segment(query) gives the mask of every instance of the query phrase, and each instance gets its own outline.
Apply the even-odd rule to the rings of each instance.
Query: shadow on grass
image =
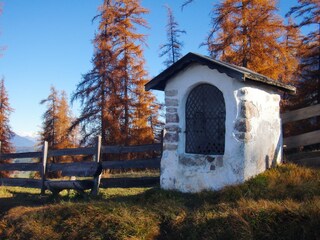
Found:
[[[12,208],[20,206],[27,207],[29,207],[40,206],[48,203],[48,198],[46,197],[42,197],[38,194],[31,193],[25,192],[21,192],[9,191],[7,192],[13,195],[10,197],[0,197],[0,216],[3,215]]]
[[[40,197],[39,193],[8,190],[12,197],[0,197],[0,208],[9,209],[18,206],[38,206],[60,202],[67,202],[67,204],[56,204],[52,207],[44,208],[24,215],[20,220],[8,219],[8,226],[14,229],[27,219],[38,220],[41,224],[45,223],[47,228],[59,235],[62,229],[69,234],[66,229],[74,229],[75,239],[85,239],[89,231],[93,234],[92,239],[118,239],[122,238],[111,238],[116,234],[127,234],[128,229],[139,239],[156,239],[146,237],[150,233],[158,239],[320,239],[320,180],[320,172],[296,167],[289,165],[270,170],[238,186],[230,186],[218,191],[212,192],[206,191],[193,194],[162,190],[158,187],[147,189],[101,189],[99,196],[85,199],[75,192],[63,193],[55,200],[50,193],[45,197]],[[94,234],[101,234],[101,238]],[[145,235],[141,237],[142,231]]]
[[[6,187],[4,196],[0,196],[0,218],[4,215],[11,209],[17,207],[34,207],[45,206],[45,205],[58,203],[64,201],[71,201],[76,202],[89,200],[89,198],[82,196],[74,191],[64,191],[63,195],[58,196],[60,197],[55,197],[51,192],[47,192],[45,195],[41,195],[39,191],[21,188],[10,187]]]
[[[17,206],[39,206],[47,204],[58,203],[62,201],[67,202],[88,202],[92,201],[107,202],[114,202],[134,205],[142,207],[148,204],[158,204],[159,200],[173,204],[179,204],[189,209],[195,209],[199,208],[205,204],[209,204],[213,205],[222,203],[233,204],[242,199],[280,201],[291,199],[299,202],[306,201],[314,197],[320,197],[320,190],[319,171],[303,170],[302,173],[295,173],[296,167],[290,165],[281,167],[261,175],[249,180],[243,184],[236,186],[230,186],[218,191],[212,192],[206,191],[199,193],[193,194],[162,190],[158,187],[147,189],[134,190],[130,189],[101,189],[100,193],[98,197],[90,197],[88,191],[85,197],[80,195],[75,191],[63,191],[57,199],[48,191],[45,196],[41,196],[39,190],[26,190],[23,188],[6,188],[5,193],[0,199],[0,212],[5,212]]]
[[[49,195],[44,198],[38,194],[12,191],[12,198],[0,198],[1,204],[3,199],[7,202],[16,202],[15,206],[39,206],[58,202],[71,202],[71,204],[55,204],[53,208],[45,208],[45,212],[40,209],[31,214],[18,220],[13,219],[11,225],[20,224],[24,221],[37,219],[42,224],[47,223],[45,227],[51,230],[56,234],[69,232],[55,229],[74,229],[73,237],[84,240],[87,233],[101,234],[101,239],[122,239],[114,238],[114,234],[126,234],[128,225],[133,228],[140,227],[140,231],[145,232],[144,238],[149,239],[317,239],[320,235],[318,227],[320,223],[319,211],[314,208],[307,209],[314,205],[312,201],[305,209],[299,208],[303,201],[298,201],[284,207],[282,201],[286,198],[277,198],[271,195],[261,193],[258,199],[246,198],[246,202],[241,202],[245,195],[249,195],[246,188],[241,190],[232,188],[214,192],[204,192],[196,194],[181,193],[174,191],[167,191],[156,188],[137,190],[128,189],[131,193],[127,195],[121,195],[125,190],[119,190],[119,194],[116,189],[102,190],[98,197],[85,199],[74,193],[62,195],[58,200]],[[157,237],[149,238],[145,237],[153,230],[149,229],[155,229],[152,235]],[[132,230],[134,234],[141,234]],[[67,239],[71,239],[69,235],[66,235]],[[314,195],[310,199],[320,195]],[[138,240],[141,235],[137,235]],[[150,223],[145,224],[146,220]]]

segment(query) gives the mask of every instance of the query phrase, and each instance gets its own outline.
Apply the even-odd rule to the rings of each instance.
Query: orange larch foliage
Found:
[[[302,43],[298,50],[299,62],[299,71],[298,71],[296,84],[297,90],[297,95],[289,97],[290,105],[289,104],[290,109],[296,109],[310,106],[311,105],[320,104],[320,2],[317,0],[298,0],[297,5],[291,8],[287,15],[288,16],[294,16],[296,21],[295,27],[296,29],[303,28],[305,34],[302,39]],[[319,130],[320,126],[320,116],[291,123],[284,127],[285,134],[291,135],[295,135],[316,130]],[[303,150],[309,149],[310,150],[319,149],[319,144],[308,146]]]
[[[12,131],[9,123],[10,119],[9,120],[10,115],[13,111],[14,110],[10,107],[8,95],[5,87],[4,80],[3,78],[0,82],[0,132],[1,152],[4,153],[9,153],[13,151],[14,151],[14,147],[12,145],[10,141],[14,134]]]
[[[276,14],[277,9],[276,4],[276,0],[225,0],[220,3],[214,5],[212,23],[212,28],[207,40],[204,44],[208,46],[208,50],[213,57],[217,57],[224,61],[237,65],[245,67],[274,79],[286,82],[290,81],[291,75],[286,79],[282,78],[288,74],[287,69],[295,68],[297,64],[296,58],[289,53],[283,40],[286,28],[281,17]]]
[[[100,8],[101,14],[96,18],[100,18],[99,27],[99,31],[96,35],[94,40],[95,52],[93,59],[93,69],[88,73],[83,76],[83,80],[78,84],[76,92],[73,95],[73,100],[80,99],[82,106],[82,111],[80,117],[74,122],[73,126],[80,125],[84,140],[83,142],[90,143],[90,139],[94,139],[95,135],[101,135],[103,145],[118,144],[128,145],[135,144],[141,144],[153,141],[153,134],[151,130],[151,126],[148,122],[149,116],[157,114],[157,108],[155,104],[155,98],[152,93],[144,91],[144,85],[147,81],[147,74],[144,68],[144,64],[143,51],[140,45],[144,43],[145,37],[143,34],[137,33],[136,27],[146,27],[147,23],[141,16],[149,11],[140,6],[140,1],[136,0],[105,0],[103,4]]]
[[[43,123],[42,130],[40,133],[40,145],[42,145],[44,141],[48,141],[48,147],[50,150],[61,149],[67,148],[76,147],[76,143],[74,139],[74,132],[70,132],[69,129],[71,126],[72,119],[71,112],[68,105],[66,94],[63,90],[61,94],[53,87],[51,87],[49,96],[41,101],[40,104],[46,104],[47,109],[43,116]],[[63,157],[49,159],[49,161],[56,162],[61,162],[66,159]]]
[[[9,100],[7,92],[5,88],[4,80],[3,78],[0,82],[0,140],[1,144],[0,145],[0,149],[1,153],[10,153],[14,151],[14,147],[12,145],[10,141],[14,134],[11,129],[9,122],[9,117],[13,109],[10,107]],[[9,175],[7,174],[9,173],[1,171],[3,172],[0,172],[0,177],[4,177]]]
[[[298,22],[296,26],[301,28],[308,26],[308,33],[303,37],[302,41],[302,45],[299,51],[299,60],[300,58],[299,67],[299,80],[297,86],[297,96],[294,103],[295,107],[296,108],[318,104],[320,103],[320,2],[317,0],[299,0],[296,6],[292,7],[287,15],[292,15],[296,17]]]

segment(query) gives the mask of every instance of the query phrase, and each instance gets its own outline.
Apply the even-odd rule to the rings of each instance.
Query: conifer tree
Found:
[[[0,82],[0,132],[1,152],[4,153],[9,153],[13,151],[14,149],[10,141],[14,134],[11,129],[10,125],[9,124],[9,117],[13,109],[10,107],[8,95],[5,87],[4,80],[3,78]]]
[[[57,136],[57,106],[59,101],[58,97],[58,93],[56,89],[52,86],[50,89],[50,93],[48,97],[45,99],[41,100],[40,104],[46,104],[47,109],[43,115],[43,123],[41,135],[41,142],[47,141],[49,149],[56,149],[57,143],[58,143]]]
[[[296,61],[295,57],[291,58],[286,52],[285,44],[282,42],[282,38],[285,34],[285,27],[281,18],[276,13],[276,0],[225,0],[221,3],[219,3],[214,6],[212,22],[212,29],[208,37],[206,44],[210,53],[214,57],[218,57],[225,61],[241,66],[246,67],[257,72],[265,75],[276,80],[280,78],[284,75],[283,66],[294,65]],[[287,78],[282,81],[288,82]]]
[[[179,40],[180,34],[184,34],[187,33],[183,30],[179,30],[179,26],[174,17],[172,10],[169,6],[166,5],[167,12],[168,16],[168,21],[166,26],[167,34],[167,43],[161,45],[160,47],[161,53],[160,52],[160,57],[167,56],[167,58],[164,62],[164,64],[168,67],[174,63],[182,57],[181,51],[183,46],[183,43]]]
[[[285,30],[282,42],[281,43],[284,50],[282,55],[283,61],[287,63],[287,64],[281,66],[282,68],[282,72],[279,76],[279,80],[283,82],[290,82],[291,85],[297,85],[299,78],[299,64],[300,54],[302,47],[302,36],[298,28],[296,28],[294,23],[290,17],[287,22],[289,23],[285,26]],[[281,111],[286,111],[292,108],[293,104],[293,95],[288,93],[282,93],[281,104]]]
[[[10,141],[14,134],[11,129],[9,122],[9,117],[13,109],[10,107],[9,100],[7,92],[5,88],[4,80],[3,78],[0,82],[0,139],[1,145],[0,143],[1,150],[0,148],[1,153],[9,153],[14,151],[14,147],[12,145]],[[0,172],[0,177],[2,176],[3,177],[9,175],[5,172]]]
[[[76,142],[74,142],[73,138],[74,132],[69,132],[69,129],[72,123],[72,114],[69,107],[68,102],[67,96],[64,90],[60,93],[59,103],[57,107],[57,122],[56,120],[57,131],[56,136],[57,134],[57,144],[56,148],[59,149],[76,147]]]
[[[152,141],[153,137],[148,121],[149,116],[156,111],[156,107],[151,107],[154,103],[155,99],[151,92],[144,91],[144,85],[147,81],[147,74],[144,68],[143,52],[141,46],[144,42],[144,35],[136,32],[137,26],[147,27],[146,21],[141,17],[148,11],[140,6],[139,0],[105,0],[103,5],[99,8],[101,12],[100,16],[99,31],[94,40],[95,52],[93,59],[93,69],[88,73],[84,75],[82,81],[77,85],[77,89],[72,98],[73,101],[79,99],[82,106],[82,111],[80,117],[74,122],[73,126],[80,125],[84,140],[83,142],[89,142],[97,135],[101,135],[102,139],[102,144],[123,144],[127,145],[147,142]]]
[[[46,104],[47,109],[43,116],[43,123],[41,135],[41,145],[43,141],[47,141],[49,149],[51,150],[75,147],[75,145],[70,136],[69,127],[70,129],[72,119],[65,92],[62,92],[60,96],[59,93],[54,87],[51,87],[49,96],[41,101],[40,104]],[[53,158],[51,162],[57,162],[62,161],[63,158]]]
[[[299,22],[296,27],[300,27],[300,28],[308,26],[309,31],[307,35],[303,37],[303,43],[300,49],[300,62],[299,67],[300,77],[298,85],[297,93],[297,97],[295,103],[295,107],[299,107],[308,106],[320,103],[320,34],[320,5],[319,1],[315,0],[299,0],[297,6],[291,8],[287,15],[292,15],[296,17]]]
[[[298,79],[300,52],[302,45],[302,35],[299,29],[295,27],[294,21],[290,18],[289,17],[288,22],[288,23],[285,27],[285,31],[282,43],[284,49],[283,53],[284,62],[288,63],[284,65],[283,66],[282,75],[280,75],[280,79],[284,82],[289,79],[291,84],[295,84],[296,83]]]
[[[99,25],[99,32],[97,33],[93,42],[94,44],[95,52],[92,61],[93,65],[93,69],[87,73],[83,75],[82,80],[77,86],[76,90],[73,94],[72,101],[79,100],[82,107],[81,114],[72,124],[72,129],[79,126],[82,134],[82,143],[93,144],[94,139],[97,135],[101,135],[102,139],[102,145],[113,140],[109,136],[111,135],[116,137],[120,135],[120,127],[114,119],[118,118],[119,114],[116,107],[119,103],[118,97],[111,97],[111,92],[118,93],[113,76],[115,75],[117,60],[117,53],[112,51],[112,48],[117,45],[119,40],[114,36],[116,31],[115,27],[116,21],[116,10],[111,1],[106,0],[100,8],[101,14],[94,18],[101,18]],[[112,111],[116,115],[112,116]]]

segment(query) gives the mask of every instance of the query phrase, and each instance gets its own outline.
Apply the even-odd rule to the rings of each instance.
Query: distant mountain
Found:
[[[37,138],[36,137],[28,136],[22,136],[22,137],[34,142],[37,142]]]
[[[19,135],[15,133],[12,139],[11,138],[11,142],[16,149],[17,152],[26,151],[33,151],[34,149],[35,143],[36,145],[36,140],[29,137],[24,137]]]

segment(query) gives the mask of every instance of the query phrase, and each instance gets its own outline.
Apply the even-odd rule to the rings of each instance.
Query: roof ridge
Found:
[[[180,71],[189,65],[194,62],[205,65],[212,69],[216,69],[222,73],[226,73],[230,77],[237,79],[240,81],[246,81],[246,80],[258,82],[264,85],[270,86],[286,92],[295,93],[296,89],[295,87],[288,85],[270,78],[266,76],[244,67],[241,67],[236,65],[211,58],[211,57],[196,53],[190,52],[184,56],[165,70],[155,77],[145,85],[146,90],[153,89],[164,90],[167,80],[174,76]]]

